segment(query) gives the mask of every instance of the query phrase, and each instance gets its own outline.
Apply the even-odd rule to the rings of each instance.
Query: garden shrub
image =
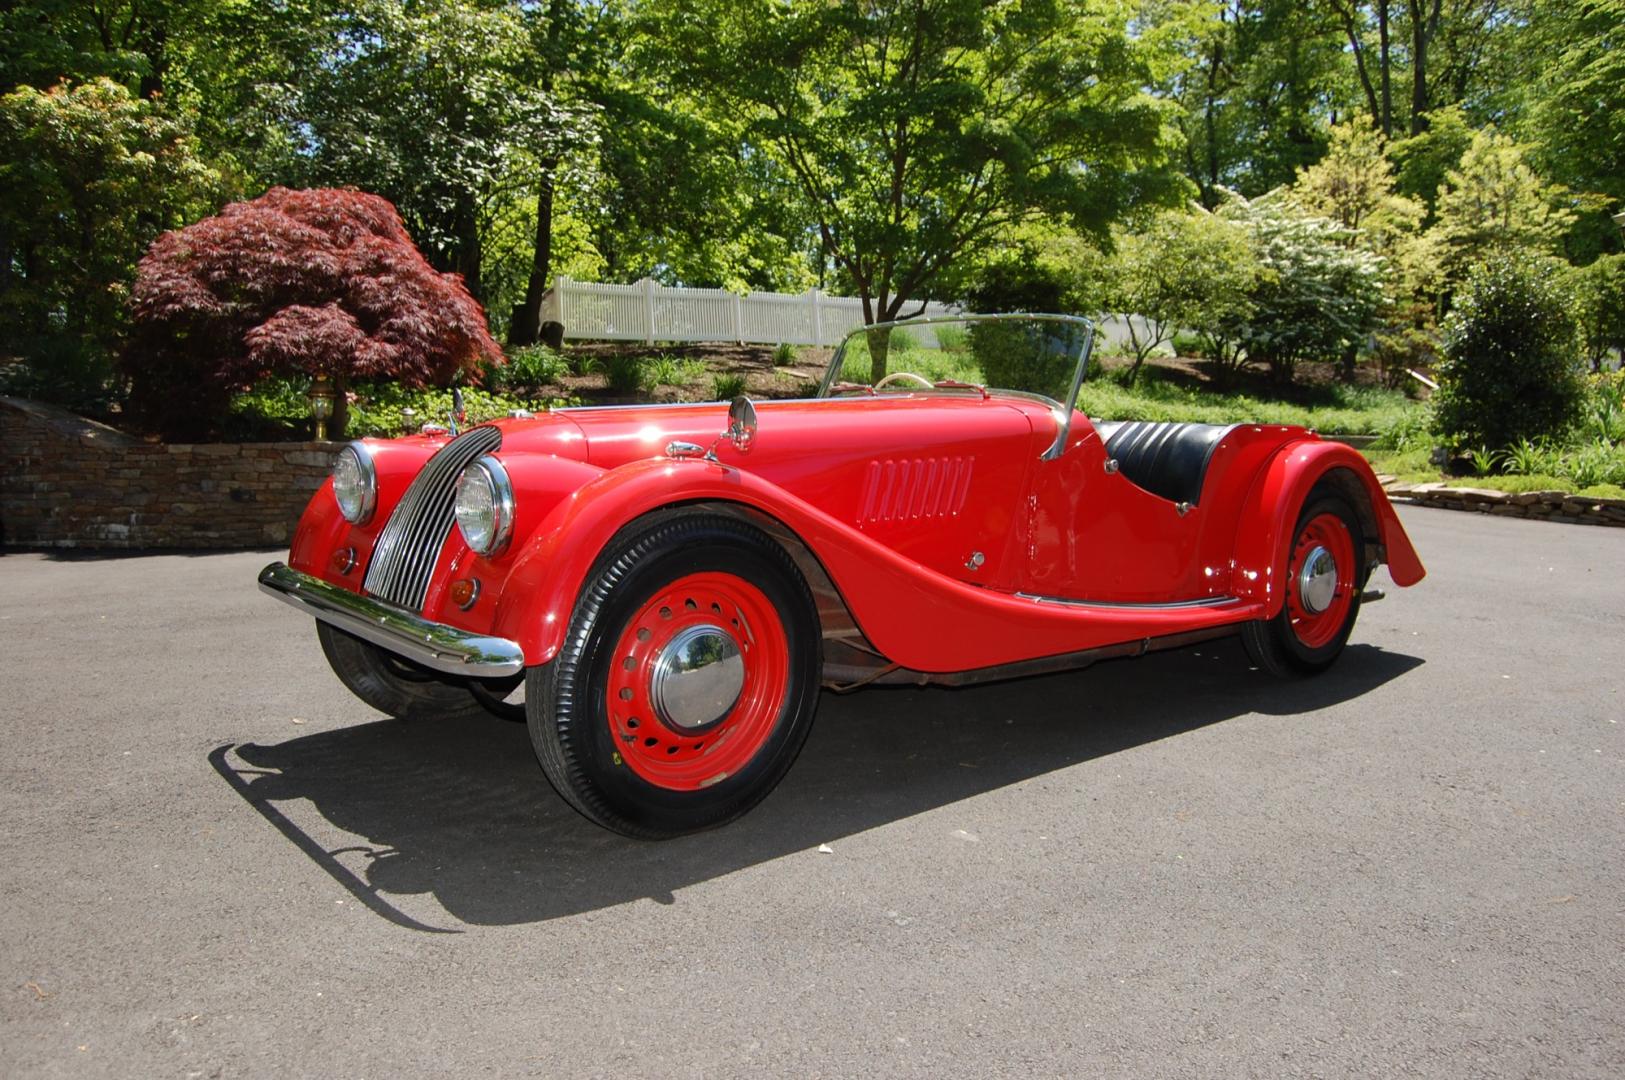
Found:
[[[642,357],[625,354],[617,354],[610,356],[604,366],[607,387],[615,393],[628,395],[637,393],[643,388],[645,380],[645,363]]]
[[[1249,359],[1266,363],[1279,381],[1290,381],[1300,360],[1339,358],[1360,344],[1379,325],[1386,265],[1382,258],[1349,244],[1350,232],[1333,220],[1307,213],[1288,196],[1273,193],[1249,201],[1233,194],[1218,214],[1247,228],[1261,269],[1249,294],[1252,309],[1243,319],[1232,315],[1220,320],[1218,328],[1198,327],[1216,338],[1231,339]]]
[[[1584,390],[1576,361],[1576,328],[1552,263],[1499,254],[1472,270],[1443,326],[1443,361],[1439,370],[1440,389],[1434,398],[1435,431],[1459,445],[1505,448],[1521,441],[1560,437],[1579,417]]]
[[[505,363],[488,365],[485,370],[485,384],[493,390],[535,395],[546,387],[559,385],[570,369],[564,356],[545,345],[531,345],[513,348],[509,351]]]
[[[343,431],[346,384],[357,379],[393,378],[409,386],[448,384],[459,375],[477,376],[480,363],[501,357],[480,309],[457,275],[436,272],[413,245],[395,208],[383,198],[351,190],[293,190],[274,188],[256,200],[227,206],[220,214],[159,237],[140,262],[132,302],[132,334],[121,364],[132,379],[131,407],[138,421],[170,437],[189,438],[207,434],[224,417],[232,392],[272,374],[328,375],[338,391],[333,427]]]
[[[1567,281],[1573,294],[1574,310],[1583,349],[1583,355],[1592,372],[1600,372],[1611,350],[1625,353],[1625,254],[1608,254],[1600,257],[1590,264],[1569,271]]]

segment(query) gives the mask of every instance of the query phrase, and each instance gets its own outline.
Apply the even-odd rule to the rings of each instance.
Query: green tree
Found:
[[[1593,372],[1600,372],[1610,351],[1625,353],[1625,254],[1609,254],[1600,257],[1588,265],[1570,270],[1565,283],[1573,298],[1573,310],[1579,332],[1584,357]]]
[[[1145,48],[1126,33],[1117,7],[1098,0],[1064,0],[1043,4],[986,4],[973,0],[803,2],[667,0],[660,31],[683,75],[718,107],[743,118],[745,145],[771,152],[789,170],[817,225],[821,252],[862,300],[866,322],[893,320],[927,297],[956,260],[974,264],[1011,228],[1046,214],[1065,220],[1081,231],[1100,233],[1127,210],[1176,194],[1178,181],[1168,167],[1162,108],[1140,90],[1149,78]],[[876,377],[884,373],[884,350],[874,352]]]
[[[1181,329],[1203,330],[1245,319],[1251,310],[1249,296],[1258,283],[1259,267],[1244,227],[1199,209],[1192,211],[1169,211],[1157,214],[1142,227],[1125,226],[1116,231],[1116,254],[1109,264],[1111,311],[1125,315],[1134,359],[1128,378],[1135,381],[1146,358]]]
[[[1290,381],[1300,360],[1341,356],[1347,348],[1358,346],[1377,327],[1384,302],[1383,286],[1386,267],[1383,258],[1348,243],[1348,232],[1336,222],[1307,212],[1281,189],[1251,201],[1234,194],[1219,213],[1247,230],[1262,270],[1251,293],[1252,310],[1235,335],[1247,358],[1268,364],[1277,380]]]
[[[185,124],[165,116],[153,102],[139,99],[115,81],[100,79],[76,86],[62,84],[45,91],[21,86],[0,99],[0,206],[0,334],[9,348],[30,361],[38,383],[34,391],[74,404],[101,393],[125,323],[123,308],[140,254],[155,237],[210,206],[219,194],[219,176],[198,159],[196,142]]]
[[[1297,170],[1316,161],[1324,150],[1324,130],[1328,117],[1350,108],[1349,61],[1334,14],[1326,7],[1287,0],[1174,0],[1148,5],[1145,17],[1151,36],[1168,35],[1172,46],[1183,49],[1185,64],[1167,65],[1158,90],[1179,104],[1185,172],[1200,188],[1203,204],[1212,210],[1224,200],[1223,188],[1254,196],[1291,181]]]
[[[1292,191],[1304,209],[1338,222],[1348,234],[1348,243],[1361,245],[1379,254],[1391,252],[1401,239],[1416,232],[1425,210],[1416,202],[1398,193],[1394,166],[1385,154],[1385,140],[1373,122],[1365,118],[1356,118],[1331,128],[1328,153],[1313,165],[1300,170]]]
[[[330,5],[320,21],[320,46],[301,62],[297,125],[306,143],[294,178],[306,185],[351,185],[383,195],[397,206],[418,244],[435,267],[460,273],[476,298],[483,298],[484,244],[492,213],[513,190],[534,192],[539,163],[585,135],[582,113],[544,90],[531,67],[533,41],[518,5],[460,0],[353,0]]]
[[[1540,149],[1540,156],[1552,176],[1576,190],[1606,195],[1608,211],[1625,210],[1625,0],[1536,0],[1533,15],[1541,59],[1530,89],[1532,100],[1524,132]],[[1587,259],[1595,251],[1620,249],[1620,234],[1601,207],[1582,217],[1578,254]]]
[[[1495,250],[1545,254],[1558,252],[1564,235],[1576,219],[1567,188],[1544,180],[1529,163],[1524,146],[1488,127],[1476,132],[1458,167],[1447,171],[1438,199],[1438,228],[1447,248],[1446,271],[1453,278],[1459,278],[1473,264]]]
[[[1561,435],[1576,419],[1583,397],[1576,350],[1575,326],[1555,260],[1534,258],[1515,252],[1497,251],[1470,272],[1455,306],[1444,322],[1444,361],[1439,370],[1440,389],[1434,398],[1435,431],[1463,446],[1495,449]]]

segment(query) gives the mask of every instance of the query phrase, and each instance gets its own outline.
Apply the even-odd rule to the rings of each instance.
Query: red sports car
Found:
[[[807,736],[823,685],[963,684],[1052,671],[1238,633],[1258,666],[1281,676],[1317,673],[1342,651],[1377,563],[1402,587],[1421,580],[1424,568],[1366,461],[1347,447],[1295,426],[1094,421],[1073,408],[1089,366],[1092,326],[1066,316],[965,316],[859,329],[836,351],[815,397],[799,400],[562,409],[473,427],[348,445],[301,519],[287,563],[264,568],[261,588],[315,617],[322,647],[336,674],[362,701],[396,717],[441,717],[490,711],[526,721],[542,770],[563,798],[593,821],[634,837],[668,837],[718,825],[748,811],[783,778]]]

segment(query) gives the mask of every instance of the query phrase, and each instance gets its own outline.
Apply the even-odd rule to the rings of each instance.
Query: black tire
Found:
[[[527,671],[526,703],[531,740],[546,777],[568,803],[595,823],[636,839],[664,839],[722,825],[744,814],[768,795],[787,772],[805,742],[816,710],[821,674],[821,646],[816,609],[806,582],[784,549],[748,522],[702,510],[663,513],[621,534],[588,573],[560,651],[552,662]],[[747,597],[757,615],[754,630],[745,608],[736,608],[734,622],[747,689],[714,723],[716,756],[700,755],[703,732],[677,729],[636,698],[633,656],[620,651],[658,648],[640,628],[662,598],[679,596],[696,581],[714,581]],[[659,768],[655,750],[644,750],[642,735],[672,754],[680,742],[689,762],[700,771],[737,757],[737,766],[682,789],[649,770]],[[627,731],[627,714],[636,711],[643,717],[638,737]],[[621,682],[611,713],[610,679]],[[730,619],[723,606],[714,607],[722,624]],[[679,618],[697,618],[679,609]]]
[[[1343,651],[1358,616],[1366,573],[1363,563],[1364,545],[1358,518],[1345,497],[1319,486],[1307,496],[1288,543],[1287,597],[1276,617],[1244,624],[1241,636],[1251,660],[1262,670],[1277,677],[1290,678],[1319,673],[1329,668]],[[1327,516],[1340,522],[1350,545],[1346,555],[1340,550],[1334,551],[1337,582],[1335,605],[1319,616],[1307,616],[1298,595],[1300,563],[1296,554],[1312,522],[1324,522]]]
[[[411,720],[459,720],[483,717],[486,711],[472,693],[466,681],[443,676],[325,623],[317,622],[317,630],[322,649],[331,667],[342,683],[364,703],[390,716]]]
[[[470,679],[467,685],[472,695],[487,713],[499,719],[514,723],[526,723],[526,711],[523,701],[515,702],[508,700],[509,695],[523,684],[525,677],[521,674],[507,679],[494,680],[482,679]]]

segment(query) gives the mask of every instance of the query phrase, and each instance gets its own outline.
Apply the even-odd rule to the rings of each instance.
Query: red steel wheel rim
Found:
[[[735,575],[717,572],[689,574],[665,586],[628,621],[616,641],[607,688],[606,713],[620,759],[642,779],[664,789],[694,792],[728,778],[750,762],[770,738],[789,687],[788,635],[776,607],[758,587]],[[743,682],[733,706],[714,722],[696,731],[666,723],[656,708],[652,689],[656,668],[665,649],[686,630],[698,627],[719,628],[731,639],[743,662]]]
[[[1332,642],[1340,631],[1353,601],[1355,556],[1353,539],[1345,522],[1336,514],[1325,511],[1306,522],[1295,541],[1289,567],[1287,603],[1292,632],[1304,646],[1314,650]],[[1302,575],[1304,563],[1316,548],[1323,548],[1331,555],[1335,565],[1335,591],[1329,603],[1319,612],[1311,611],[1302,594]]]

